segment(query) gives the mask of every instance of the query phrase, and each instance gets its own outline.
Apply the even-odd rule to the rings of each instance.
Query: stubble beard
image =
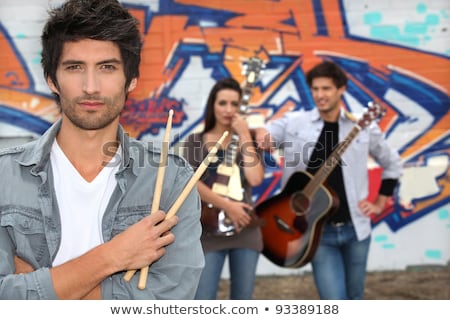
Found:
[[[339,101],[335,102],[330,102],[325,105],[326,106],[320,107],[318,108],[321,113],[328,114],[334,112],[340,105]]]
[[[117,97],[113,99],[104,97],[95,99],[93,100],[103,101],[105,108],[101,110],[88,110],[80,111],[78,108],[78,102],[87,99],[84,97],[82,98],[78,97],[69,102],[69,106],[61,109],[68,119],[77,127],[83,130],[99,130],[108,126],[116,120],[120,115],[125,103],[124,99],[120,99]],[[65,102],[61,101],[62,105]]]

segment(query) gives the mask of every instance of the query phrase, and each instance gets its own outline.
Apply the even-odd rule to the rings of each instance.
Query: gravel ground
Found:
[[[431,266],[427,267],[411,267],[404,271],[395,271],[369,272],[366,279],[365,299],[370,300],[450,300],[450,265],[445,267],[439,266],[435,267]],[[261,300],[317,300],[318,296],[313,281],[311,273],[306,273],[302,275],[288,276],[263,276],[257,277],[254,293],[254,299]],[[229,280],[225,279],[221,281],[218,299],[228,299]]]

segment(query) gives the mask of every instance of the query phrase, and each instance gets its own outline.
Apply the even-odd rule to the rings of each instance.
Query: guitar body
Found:
[[[240,169],[237,164],[235,164],[228,166],[223,163],[220,163],[217,169],[217,177],[211,187],[212,191],[222,196],[238,201],[243,201],[243,192],[241,180]]]
[[[201,213],[201,220],[202,226],[205,232],[217,236],[230,236],[235,234],[235,229],[232,221],[228,218],[223,210],[215,207],[211,204],[202,201],[201,206],[202,206]]]
[[[265,224],[261,229],[263,237],[264,246],[263,253],[265,257],[278,266],[292,268],[299,268],[310,262],[314,255],[321,237],[323,225],[327,220],[336,210],[339,203],[338,199],[332,191],[321,185],[316,193],[310,198],[305,198],[301,191],[313,177],[309,173],[298,171],[292,175],[282,192],[256,206],[255,212],[258,217],[264,220]],[[300,211],[299,207],[304,207]]]
[[[224,210],[215,207],[211,204],[202,201],[201,221],[203,229],[208,233],[217,236],[233,236],[236,232],[235,228],[231,220],[227,216]],[[247,212],[253,219],[247,227],[260,227],[265,225],[265,221],[259,218],[253,210]]]
[[[244,195],[241,181],[240,168],[236,165],[230,166],[226,166],[221,162],[215,170],[210,170],[208,177],[204,182],[214,192],[223,197],[236,201],[243,201]],[[231,236],[235,234],[235,228],[231,220],[226,216],[225,211],[212,205],[212,204],[202,201],[201,221],[204,231],[215,236]]]

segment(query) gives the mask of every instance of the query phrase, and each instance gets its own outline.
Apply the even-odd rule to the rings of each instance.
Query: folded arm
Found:
[[[11,268],[11,274],[3,274],[4,266],[1,266],[3,276],[0,275],[0,298],[11,299],[51,299],[55,298],[64,299],[100,298],[100,283],[107,277],[120,271],[131,269],[139,269],[161,258],[165,252],[165,247],[174,241],[174,237],[170,230],[179,221],[176,216],[164,221],[165,214],[159,211],[143,219],[109,241],[92,249],[85,254],[56,267],[39,269],[35,270],[31,265],[16,256],[7,258],[15,264]],[[34,284],[37,288],[31,288],[26,284]],[[16,290],[23,287],[23,291]]]

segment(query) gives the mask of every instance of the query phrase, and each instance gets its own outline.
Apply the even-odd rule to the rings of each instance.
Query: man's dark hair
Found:
[[[203,133],[205,133],[212,129],[215,125],[216,121],[214,111],[214,106],[217,96],[218,92],[222,90],[227,89],[236,91],[239,95],[239,100],[242,96],[242,89],[239,84],[235,79],[231,78],[225,78],[218,81],[212,88],[209,94],[206,107],[204,119],[205,119],[205,123]]]
[[[347,77],[344,71],[336,64],[332,62],[328,61],[323,61],[325,62],[320,63],[307,72],[306,77],[307,82],[309,87],[311,87],[313,80],[316,78],[322,77],[331,78],[336,87],[340,88],[347,85]]]
[[[124,65],[124,69],[126,80],[125,86],[127,89],[132,79],[139,77],[140,54],[142,46],[140,33],[138,27],[138,21],[116,0],[67,0],[62,6],[49,11],[49,18],[45,26],[41,37],[42,45],[42,58],[41,62],[46,80],[49,76],[57,88],[56,70],[59,63],[64,43],[69,42],[74,42],[87,39],[106,41],[112,41],[118,45]]]

